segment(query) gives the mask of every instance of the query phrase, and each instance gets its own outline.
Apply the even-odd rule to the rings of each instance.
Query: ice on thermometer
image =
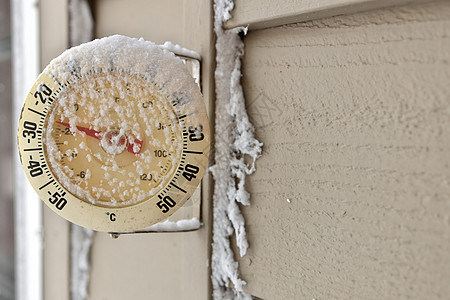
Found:
[[[171,70],[148,64],[146,60],[138,61],[135,56],[136,48],[146,47],[144,54],[149,52],[159,56],[158,64],[164,65],[164,60],[174,58],[172,54],[150,43],[138,40],[116,36],[79,46],[51,63],[51,67],[45,70],[49,75],[60,80],[63,85],[57,99],[50,109],[45,127],[44,143],[51,169],[62,185],[71,193],[96,205],[119,207],[133,205],[153,196],[165,186],[174,173],[181,159],[183,143],[182,127],[172,102],[158,84],[151,84],[155,76],[159,77],[157,82],[167,82],[167,85],[190,86],[182,81],[169,78]],[[189,101],[190,87],[179,97],[185,101]],[[84,59],[84,55],[90,55],[90,59]],[[128,55],[126,49],[132,49]],[[202,133],[195,132],[196,137]],[[129,69],[130,64],[134,70]]]
[[[48,157],[53,171],[60,181],[69,191],[94,203],[103,205],[124,206],[137,203],[153,195],[160,190],[174,171],[180,159],[182,143],[181,128],[170,102],[156,89],[146,85],[143,79],[126,73],[111,72],[106,74],[99,73],[88,77],[81,77],[76,84],[70,84],[62,90],[50,113],[46,128],[45,141]],[[84,164],[87,159],[89,164]]]

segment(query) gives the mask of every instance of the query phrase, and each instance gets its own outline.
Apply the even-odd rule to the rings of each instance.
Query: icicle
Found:
[[[241,73],[241,59],[244,54],[244,45],[239,35],[241,33],[246,33],[247,29],[242,27],[224,30],[222,26],[223,22],[231,18],[230,12],[235,4],[230,0],[215,0],[214,8],[215,14],[214,28],[217,36],[216,47],[217,54],[216,58],[217,64],[215,74],[216,91],[215,164],[211,169],[215,182],[213,199],[214,203],[213,239],[212,252],[212,279],[214,299],[231,299],[228,288],[231,282],[234,289],[238,294],[234,295],[234,299],[251,299],[243,291],[242,286],[246,284],[238,275],[238,264],[234,259],[234,254],[230,245],[230,238],[234,231],[241,256],[245,255],[248,247],[245,228],[245,223],[238,204],[249,205],[249,195],[244,186],[246,175],[253,173],[255,169],[255,160],[260,156],[262,144],[254,138],[254,129],[248,118],[242,87],[240,83]],[[252,160],[250,167],[245,163],[244,158],[249,156]]]
[[[93,37],[94,23],[91,10],[87,1],[85,0],[69,0],[69,9],[70,31],[70,43],[72,47],[90,41]]]
[[[92,230],[72,224],[71,229],[71,285],[71,300],[83,300],[87,299],[91,268],[90,263],[90,254],[94,232]]]

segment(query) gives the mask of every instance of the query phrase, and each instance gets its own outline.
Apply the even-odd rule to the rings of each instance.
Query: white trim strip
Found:
[[[14,158],[15,220],[16,256],[15,260],[16,270],[16,300],[42,300],[43,296],[42,239],[42,209],[41,202],[26,178],[21,166],[17,151],[14,151]],[[13,59],[12,63],[13,77],[13,119],[18,120],[25,97],[36,78],[39,71],[39,6],[37,0],[17,0],[11,1],[12,9],[12,41]],[[16,144],[17,123],[14,127],[14,144]]]

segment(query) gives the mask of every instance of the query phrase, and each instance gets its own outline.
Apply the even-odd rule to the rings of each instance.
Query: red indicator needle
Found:
[[[133,143],[130,143],[129,139],[127,137],[127,143],[126,148],[128,152],[135,154],[139,154],[141,151],[143,145],[143,141],[136,139],[134,139]]]
[[[99,140],[101,140],[103,136],[103,133],[98,131],[94,130],[84,127],[80,126],[76,126],[77,130],[78,130],[85,133],[86,135],[90,136]],[[69,123],[59,122],[61,121],[57,121],[55,122],[69,128],[71,127]]]
[[[132,143],[131,141],[130,143],[130,138],[127,138],[126,143],[126,150],[131,153],[133,154],[137,154],[141,153],[142,147],[144,142],[140,140],[135,138]],[[78,126],[76,126],[77,130],[83,132],[87,135],[96,139],[101,140],[102,140],[104,133],[100,131],[93,130],[86,127]],[[69,123],[62,122],[58,121],[55,122],[69,128],[71,127]]]

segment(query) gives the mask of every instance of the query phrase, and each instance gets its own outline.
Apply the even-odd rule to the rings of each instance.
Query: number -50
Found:
[[[170,209],[171,208],[173,208],[176,204],[176,202],[169,196],[165,196],[162,200],[156,203],[156,205],[160,208],[163,213],[167,213]]]

